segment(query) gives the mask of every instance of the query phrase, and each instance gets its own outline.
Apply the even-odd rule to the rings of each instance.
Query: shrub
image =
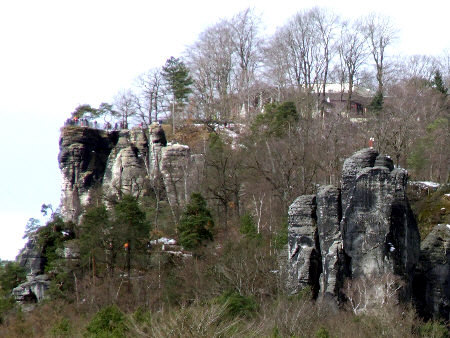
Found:
[[[253,297],[249,296],[244,296],[234,291],[227,291],[217,298],[217,303],[224,305],[226,310],[226,314],[230,317],[252,317],[256,311],[258,306],[256,302]]]
[[[273,244],[275,249],[279,250],[283,250],[287,245],[288,241],[288,225],[287,221],[285,222],[283,222],[283,223],[280,230],[276,233]]]
[[[316,338],[329,338],[330,336],[330,335],[327,329],[326,329],[322,327],[323,328],[318,329],[315,335]]]
[[[445,338],[446,338],[450,337],[450,333],[445,325],[438,322],[430,321],[419,327],[419,333],[421,337]]]
[[[120,310],[117,306],[113,305],[104,308],[99,311],[92,319],[89,323],[86,329],[85,337],[126,337],[126,333],[128,330],[126,317]]]
[[[251,215],[247,213],[241,217],[240,224],[240,228],[239,230],[241,234],[245,235],[246,238],[251,239],[260,239],[262,235],[258,234],[256,225],[252,215]]]
[[[62,319],[55,323],[51,329],[50,330],[51,337],[72,337],[73,335],[71,322],[66,318],[62,318]]]
[[[141,306],[136,309],[136,310],[133,314],[133,318],[137,323],[141,323],[150,322],[151,318],[151,314],[150,311],[146,310],[145,309],[145,308]]]

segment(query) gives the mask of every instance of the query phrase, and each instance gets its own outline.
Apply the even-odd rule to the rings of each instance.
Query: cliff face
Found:
[[[430,233],[421,244],[421,250],[418,268],[416,274],[414,281],[414,290],[418,311],[424,318],[439,318],[450,319],[450,224],[438,224]]]
[[[62,129],[59,143],[60,147],[60,151],[58,159],[60,168],[62,173],[62,180],[61,211],[66,220],[77,221],[81,213],[83,205],[86,205],[91,189],[98,185],[102,184],[109,156],[112,150],[118,142],[119,136],[119,132],[110,132],[94,129],[78,127],[66,127]]]
[[[103,193],[107,196],[125,194],[131,194],[135,196],[142,196],[148,194],[156,187],[160,188],[164,193],[171,206],[181,207],[191,191],[193,182],[192,178],[199,167],[194,164],[199,162],[198,156],[191,156],[189,147],[176,144],[168,145],[162,128],[157,124],[153,124],[147,129],[138,129],[115,131],[107,131],[83,127],[64,127],[61,132],[60,145],[59,163],[63,178],[61,201],[61,211],[65,220],[77,223],[83,210],[96,188],[101,188]]]
[[[319,187],[317,195],[300,196],[291,206],[289,212],[289,285],[294,292],[306,285],[311,286],[319,296],[331,298],[339,303],[344,297],[344,280],[347,278],[355,281],[363,279],[384,283],[386,275],[403,285],[398,296],[405,301],[412,297],[412,283],[416,266],[419,260],[420,240],[418,229],[406,196],[407,172],[403,169],[394,169],[392,162],[388,157],[379,155],[374,149],[363,149],[346,160],[343,168],[341,189],[331,186]]]

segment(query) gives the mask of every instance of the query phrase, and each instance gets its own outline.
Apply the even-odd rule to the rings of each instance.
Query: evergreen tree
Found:
[[[3,324],[4,315],[11,309],[14,307],[15,301],[12,295],[12,289],[18,285],[26,280],[26,273],[25,269],[16,262],[4,261],[0,261],[0,325]]]
[[[379,91],[377,91],[372,100],[369,106],[369,108],[371,111],[378,112],[382,110],[384,101],[383,93]]]
[[[138,242],[139,240],[148,236],[149,232],[149,226],[145,218],[145,213],[141,209],[136,198],[130,195],[124,195],[121,201],[114,206],[115,225],[121,233],[124,242],[128,241],[130,244]]]
[[[432,87],[436,89],[438,91],[445,95],[447,95],[448,91],[448,88],[446,88],[442,78],[442,76],[439,70],[436,70],[434,74],[434,77],[432,81],[431,82]]]
[[[162,69],[162,75],[167,84],[172,95],[173,102],[172,105],[172,115],[173,131],[175,131],[175,112],[176,108],[184,106],[187,100],[188,95],[192,92],[190,86],[192,85],[193,81],[189,74],[189,70],[181,60],[177,58],[171,57],[166,62]]]
[[[261,236],[258,232],[258,230],[253,217],[251,214],[247,213],[241,217],[239,230],[241,234],[243,234],[246,238],[251,239],[259,239],[262,237]]]
[[[142,250],[145,246],[145,242],[149,236],[150,227],[146,219],[145,213],[141,209],[136,198],[131,195],[124,195],[120,201],[114,207],[114,222],[113,226],[115,234],[119,239],[124,247],[126,255],[126,260],[125,264],[129,275],[130,273],[132,256]]]
[[[178,227],[180,244],[187,249],[194,249],[200,246],[201,243],[205,240],[213,240],[212,230],[214,226],[214,222],[210,212],[207,208],[206,202],[202,195],[198,193],[193,193],[190,198],[190,200],[183,213]]]
[[[114,270],[116,253],[121,244],[114,232],[111,221],[109,218],[107,208],[103,205],[88,208],[83,217],[81,225],[80,250],[82,265],[91,267],[94,275],[98,274],[105,264],[107,264],[112,275]]]
[[[290,126],[299,120],[299,116],[294,102],[287,101],[282,103],[277,103],[267,104],[265,107],[265,112],[257,116],[254,125],[252,126],[253,132],[257,132],[258,129],[262,129],[264,133],[268,136],[273,136],[280,137],[284,135]]]
[[[173,96],[175,102],[180,105],[184,104],[188,96],[191,92],[190,86],[192,85],[193,81],[189,74],[189,70],[182,61],[178,58],[170,57],[166,62],[162,69],[162,73],[165,80],[169,86],[171,92]]]

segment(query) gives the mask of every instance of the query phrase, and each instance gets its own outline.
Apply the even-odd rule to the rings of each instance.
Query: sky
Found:
[[[24,244],[22,237],[28,218],[41,218],[40,207],[44,202],[59,206],[61,178],[57,160],[60,128],[77,105],[86,103],[96,106],[102,102],[110,102],[120,90],[130,88],[138,75],[154,67],[162,66],[170,56],[180,57],[186,47],[194,43],[200,33],[223,18],[228,18],[249,7],[261,15],[263,33],[269,36],[298,11],[316,6],[324,7],[349,18],[361,16],[373,11],[389,16],[399,31],[399,38],[394,48],[396,53],[438,55],[446,48],[450,49],[447,18],[450,7],[445,0],[411,1],[344,1],[327,0],[303,1],[228,0],[224,1],[202,0],[141,1],[137,0],[75,0],[1,0],[0,5],[0,260],[13,260]]]

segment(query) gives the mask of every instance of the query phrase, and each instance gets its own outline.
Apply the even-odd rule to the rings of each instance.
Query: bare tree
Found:
[[[376,77],[378,84],[377,92],[383,94],[384,81],[384,61],[386,56],[385,52],[387,47],[392,44],[396,37],[396,31],[389,18],[375,13],[370,13],[364,20],[363,28],[367,37],[370,50],[376,66]]]
[[[398,304],[398,295],[404,283],[399,277],[389,273],[387,273],[380,276],[365,276],[352,280],[348,279],[345,284],[344,292],[348,300],[348,304],[355,315],[363,313],[375,313],[379,311],[384,311],[383,308]]]
[[[233,49],[232,30],[230,24],[227,20],[223,20],[218,23],[208,28],[200,34],[198,41],[187,49],[186,54],[187,63],[192,75],[194,82],[194,100],[197,107],[203,117],[207,119],[216,118],[225,119],[229,116],[231,109],[231,95],[233,91]]]
[[[147,72],[140,75],[136,80],[137,86],[140,90],[139,94],[136,98],[137,113],[140,119],[144,124],[149,125],[154,121],[157,121],[163,105],[165,95],[164,94],[162,71],[160,67],[151,69]]]
[[[273,36],[268,40],[263,49],[264,61],[264,74],[267,82],[272,86],[276,88],[276,92],[275,97],[276,101],[280,102],[285,99],[285,93],[289,87],[297,85],[299,80],[295,73],[298,68],[296,64],[297,60],[295,58],[291,58],[288,47],[285,42],[286,30],[284,27],[277,30]]]
[[[124,128],[128,128],[128,119],[136,114],[136,97],[131,90],[123,90],[118,93],[114,99],[114,105],[116,109],[116,116],[121,117],[121,126]]]
[[[398,60],[396,66],[398,82],[413,81],[419,86],[424,84],[424,82],[428,82],[432,80],[435,71],[438,67],[438,61],[435,57],[427,55],[410,55],[412,56],[403,57]]]
[[[347,113],[351,111],[351,101],[355,76],[360,67],[363,65],[366,60],[367,54],[366,41],[362,29],[361,23],[357,21],[352,23],[346,22],[342,23],[340,40],[338,45],[340,58],[347,71],[348,83]]]
[[[296,71],[297,83],[302,85],[306,92],[310,92],[317,81],[324,65],[321,58],[320,52],[320,48],[317,42],[319,39],[319,35],[313,24],[313,16],[311,11],[304,11],[296,14],[288,24],[287,34],[288,42],[291,52],[297,60],[297,67]]]
[[[290,88],[296,88],[308,102],[307,109],[311,113],[313,103],[312,94],[316,92],[317,106],[325,96],[326,86],[328,79],[331,60],[333,56],[335,33],[338,20],[337,16],[318,7],[296,13],[288,23],[277,31],[264,48],[264,53],[266,62],[265,69],[268,76],[276,79],[274,84],[277,88],[278,98],[282,98],[281,91]]]
[[[325,100],[326,92],[326,86],[328,78],[330,63],[334,53],[333,43],[335,38],[335,32],[339,19],[336,15],[331,12],[316,7],[311,10],[312,19],[314,25],[320,34],[320,44],[322,52],[322,57],[323,67],[320,81],[317,82],[317,90],[320,98],[320,91],[322,95],[322,100]],[[322,118],[324,113],[324,107],[322,104],[321,110]]]
[[[255,79],[254,77],[260,58],[261,40],[258,35],[260,20],[260,18],[255,15],[254,10],[249,8],[234,16],[231,20],[230,24],[232,29],[232,41],[235,55],[239,66],[237,72],[237,79],[238,83],[237,89],[240,94],[244,94],[246,100],[247,112],[250,108],[250,86]]]

